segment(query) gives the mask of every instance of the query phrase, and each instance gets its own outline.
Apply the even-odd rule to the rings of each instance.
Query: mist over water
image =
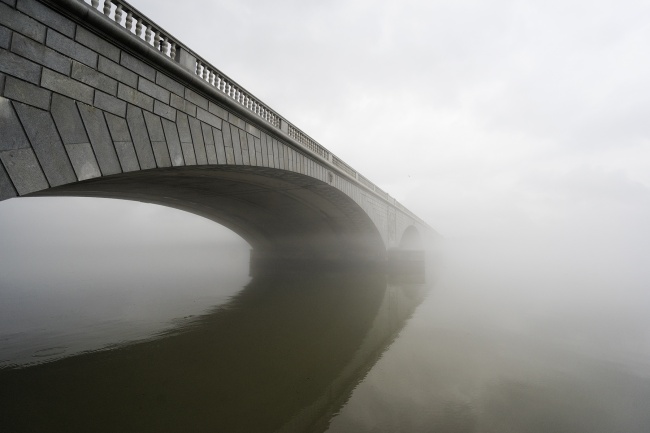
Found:
[[[70,199],[46,201],[21,199],[2,203],[0,210],[0,363],[0,423],[19,431],[65,425],[69,431],[174,431],[206,428],[233,431],[428,432],[645,432],[650,430],[650,318],[650,269],[646,234],[629,230],[548,230],[508,237],[442,240],[430,250],[427,284],[388,281],[380,276],[318,275],[251,278],[248,274],[248,246],[231,233],[202,218],[155,206],[109,200]]]

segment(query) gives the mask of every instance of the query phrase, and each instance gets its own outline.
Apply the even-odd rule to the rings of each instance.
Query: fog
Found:
[[[486,417],[460,416],[475,423],[455,430],[470,431],[479,423],[484,431],[518,431],[530,419],[557,419],[559,432],[576,419],[563,417],[558,396],[587,402],[582,409],[571,406],[575,418],[595,415],[593,431],[643,431],[641,403],[649,401],[645,379],[650,378],[650,182],[650,58],[647,53],[649,4],[635,1],[401,1],[336,1],[327,3],[238,1],[184,2],[133,0],[132,4],[428,222],[444,239],[430,248],[432,292],[404,331],[408,338],[397,341],[354,394],[332,430],[389,431],[397,423],[421,422],[404,415],[433,401],[452,402],[448,413],[482,410]],[[0,204],[0,282],[3,287],[44,287],[77,280],[104,287],[127,279],[202,284],[234,266],[245,266],[248,246],[235,236],[202,218],[157,206],[106,200],[53,199],[13,199]],[[550,388],[535,411],[517,406],[518,399],[528,401],[542,395],[525,382],[530,379]],[[215,264],[210,258],[215,249],[233,249],[232,262]],[[504,426],[497,423],[509,410],[532,415]],[[10,328],[12,320],[5,310],[1,326]],[[554,431],[540,422],[536,431]],[[171,273],[169,263],[180,263]]]

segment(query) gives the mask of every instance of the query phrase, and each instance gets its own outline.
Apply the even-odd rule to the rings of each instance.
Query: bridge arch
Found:
[[[405,250],[424,250],[424,241],[417,227],[413,225],[409,225],[404,231],[401,236],[399,244],[399,248]]]
[[[0,200],[23,195],[75,195],[132,199],[171,206],[211,218],[240,234],[262,255],[324,259],[353,257],[373,259],[385,256],[387,249],[398,247],[400,233],[410,225],[435,233],[429,226],[366,178],[150,20],[122,0],[84,3],[78,0],[20,0],[12,4],[0,3],[5,44],[0,47]],[[133,32],[144,25],[148,37]]]

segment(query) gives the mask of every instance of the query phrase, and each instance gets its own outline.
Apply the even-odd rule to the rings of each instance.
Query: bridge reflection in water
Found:
[[[26,368],[0,370],[0,398],[2,424],[6,431],[215,431],[242,432],[265,431],[322,431],[347,399],[354,388],[388,347],[425,296],[427,287],[422,283],[387,280],[380,274],[335,274],[322,275],[279,274],[256,277],[228,303],[155,339],[99,352],[88,353]]]

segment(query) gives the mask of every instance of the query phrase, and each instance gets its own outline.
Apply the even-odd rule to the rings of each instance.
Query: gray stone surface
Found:
[[[74,100],[58,94],[52,94],[51,112],[60,135],[65,145],[71,144],[90,143]]]
[[[186,142],[192,142],[192,138],[189,126],[188,116],[182,113],[178,113],[177,118],[177,123],[178,131],[181,143]]]
[[[184,165],[184,161],[183,154],[177,129],[175,123],[172,122],[165,119],[161,119],[170,156],[172,165],[175,166],[180,166]]]
[[[126,112],[126,102],[109,95],[98,90],[95,90],[95,97],[93,105],[96,107],[122,117],[124,117]]]
[[[43,23],[47,26],[53,28],[59,32],[69,37],[73,37],[75,32],[75,24],[70,20],[39,2],[34,0],[18,0],[17,7],[18,10]]]
[[[45,89],[15,78],[10,76],[6,78],[4,97],[21,102],[49,111],[50,105],[51,92]]]
[[[217,164],[216,152],[214,144],[214,139],[212,131],[213,128],[209,125],[205,123],[201,123],[201,126],[206,152],[208,164]]]
[[[183,85],[171,78],[170,78],[159,71],[157,71],[156,76],[156,84],[157,84],[181,97],[184,97],[185,88]]]
[[[0,161],[0,200],[5,200],[17,196],[17,193],[11,182],[10,178]]]
[[[0,0],[0,2],[4,3],[12,7],[13,8],[15,8],[16,4],[16,0]]]
[[[211,145],[215,146],[214,145],[214,138],[212,132],[212,126],[211,128],[209,124],[201,123],[201,127],[203,135],[204,143],[206,146]]]
[[[44,67],[41,80],[41,86],[74,99],[89,104],[93,104],[94,89],[91,87],[70,78],[66,76],[50,70]]]
[[[56,186],[76,181],[77,180],[52,118],[49,112],[23,104],[17,103],[15,106],[16,111],[23,125],[28,138],[44,172],[49,182],[50,186]]]
[[[192,90],[186,87],[185,92],[185,99],[189,101],[195,105],[202,108],[206,110],[208,109],[208,100],[204,97],[200,95]]]
[[[189,123],[196,156],[197,164],[202,165],[207,164],[207,156],[200,123],[197,119],[189,117]]]
[[[213,128],[213,135],[215,142],[215,148],[217,160],[217,164],[226,164],[226,155],[225,151],[223,138],[222,131],[215,128]]]
[[[36,157],[31,147],[24,149],[17,149],[0,151],[0,159],[13,183],[19,195],[23,195],[48,188],[49,186]]]
[[[167,146],[165,141],[152,141],[152,146],[156,162],[158,167],[170,167],[171,163],[170,156],[168,152]]]
[[[100,56],[98,62],[98,70],[103,73],[133,88],[137,87],[138,77],[135,73],[108,59],[104,57]]]
[[[255,148],[254,136],[248,133],[246,133],[246,137],[248,145],[248,149],[250,161],[250,164],[256,166],[257,164],[258,166],[256,157]]]
[[[146,127],[143,115],[141,109],[130,104],[127,109],[127,121],[137,156],[142,169],[156,168],[156,163],[154,157],[150,139]]]
[[[236,116],[232,113],[228,113],[228,120],[231,124],[236,126],[241,129],[245,129],[246,124],[243,120]]]
[[[232,147],[227,147],[225,148],[226,158],[227,164],[235,164],[235,162],[234,151]]]
[[[213,114],[221,118],[222,119],[227,120],[228,118],[228,112],[223,108],[215,103],[211,101],[209,101],[208,111]]]
[[[140,78],[138,84],[138,90],[166,104],[169,104],[170,98],[170,92],[162,87],[154,83],[143,78]]]
[[[38,84],[41,76],[41,66],[4,49],[0,49],[0,71],[12,76],[14,76],[23,80],[28,81],[34,84]]]
[[[105,117],[110,134],[113,142],[117,142],[132,141],[131,137],[126,120],[124,118],[116,116],[111,114],[105,113]]]
[[[151,81],[155,81],[156,71],[150,66],[126,52],[122,51],[121,55],[120,64],[125,67],[129,69],[139,75],[142,76]]]
[[[72,58],[93,68],[97,68],[98,55],[93,51],[65,36],[49,28],[47,34],[46,45],[55,50]]]
[[[0,2],[0,24],[20,33],[37,41],[41,42],[45,41],[46,31],[46,26],[18,11]]]
[[[12,39],[11,48],[12,52],[63,74],[69,75],[71,70],[71,60],[63,55],[51,49],[20,34],[15,34]]]
[[[243,163],[242,155],[241,146],[240,142],[239,129],[233,125],[230,125],[230,130],[231,134],[233,154],[235,162],[234,163],[238,165],[242,165]]]
[[[181,142],[181,144],[183,155],[185,162],[186,165],[197,165],[196,155],[195,154],[193,144],[190,142]]]
[[[242,155],[242,163],[245,165],[251,165],[250,156],[248,145],[248,143],[245,131],[240,129],[238,132]]]
[[[263,166],[262,151],[261,146],[261,142],[260,138],[255,137],[254,143],[255,147],[256,161],[259,166]]]
[[[0,74],[0,96],[2,96],[4,95],[4,91],[6,75],[1,73]]]
[[[158,100],[154,100],[154,113],[169,120],[174,121],[176,120],[176,110],[170,106],[163,103]]]
[[[81,63],[74,61],[72,67],[71,77],[88,85],[111,95],[116,96],[118,84],[115,79],[111,78],[104,74]]]
[[[2,97],[0,97],[0,131],[2,131],[2,139],[0,139],[0,151],[25,148],[29,148],[30,144],[19,121],[14,109],[13,105],[10,100]]]
[[[267,135],[263,133],[262,133],[260,138],[261,144],[261,149],[262,165],[266,167],[270,166],[269,165],[268,154],[268,148],[266,143]]]
[[[148,111],[153,111],[153,98],[138,91],[132,88],[121,83],[119,83],[117,97],[131,104],[135,105]]]
[[[84,180],[102,176],[90,143],[77,143],[75,144],[66,144],[65,147],[78,180]]]
[[[258,138],[260,137],[260,130],[254,126],[249,123],[246,123],[245,129],[246,131],[247,132]]]
[[[140,168],[137,156],[132,141],[116,141],[114,143],[116,151],[124,172],[138,171]]]
[[[197,118],[203,122],[205,122],[219,129],[223,128],[222,127],[222,119],[200,108],[197,108]]]
[[[171,94],[170,101],[170,105],[175,108],[191,116],[196,117],[196,113],[197,109],[196,105],[195,105],[181,97],[180,97],[175,94]]]
[[[114,148],[102,110],[84,104],[78,103],[78,108],[87,132],[99,166],[103,176],[121,173],[121,167]]]
[[[99,36],[98,36],[81,26],[78,26],[76,33],[75,40],[81,44],[106,57],[115,62],[119,62],[120,58],[120,50],[112,44]]]
[[[0,48],[9,49],[12,34],[11,30],[3,26],[0,26]]]
[[[162,128],[161,119],[157,116],[153,114],[148,112],[144,112],[144,117],[149,137],[151,141],[165,141],[165,136]]]

